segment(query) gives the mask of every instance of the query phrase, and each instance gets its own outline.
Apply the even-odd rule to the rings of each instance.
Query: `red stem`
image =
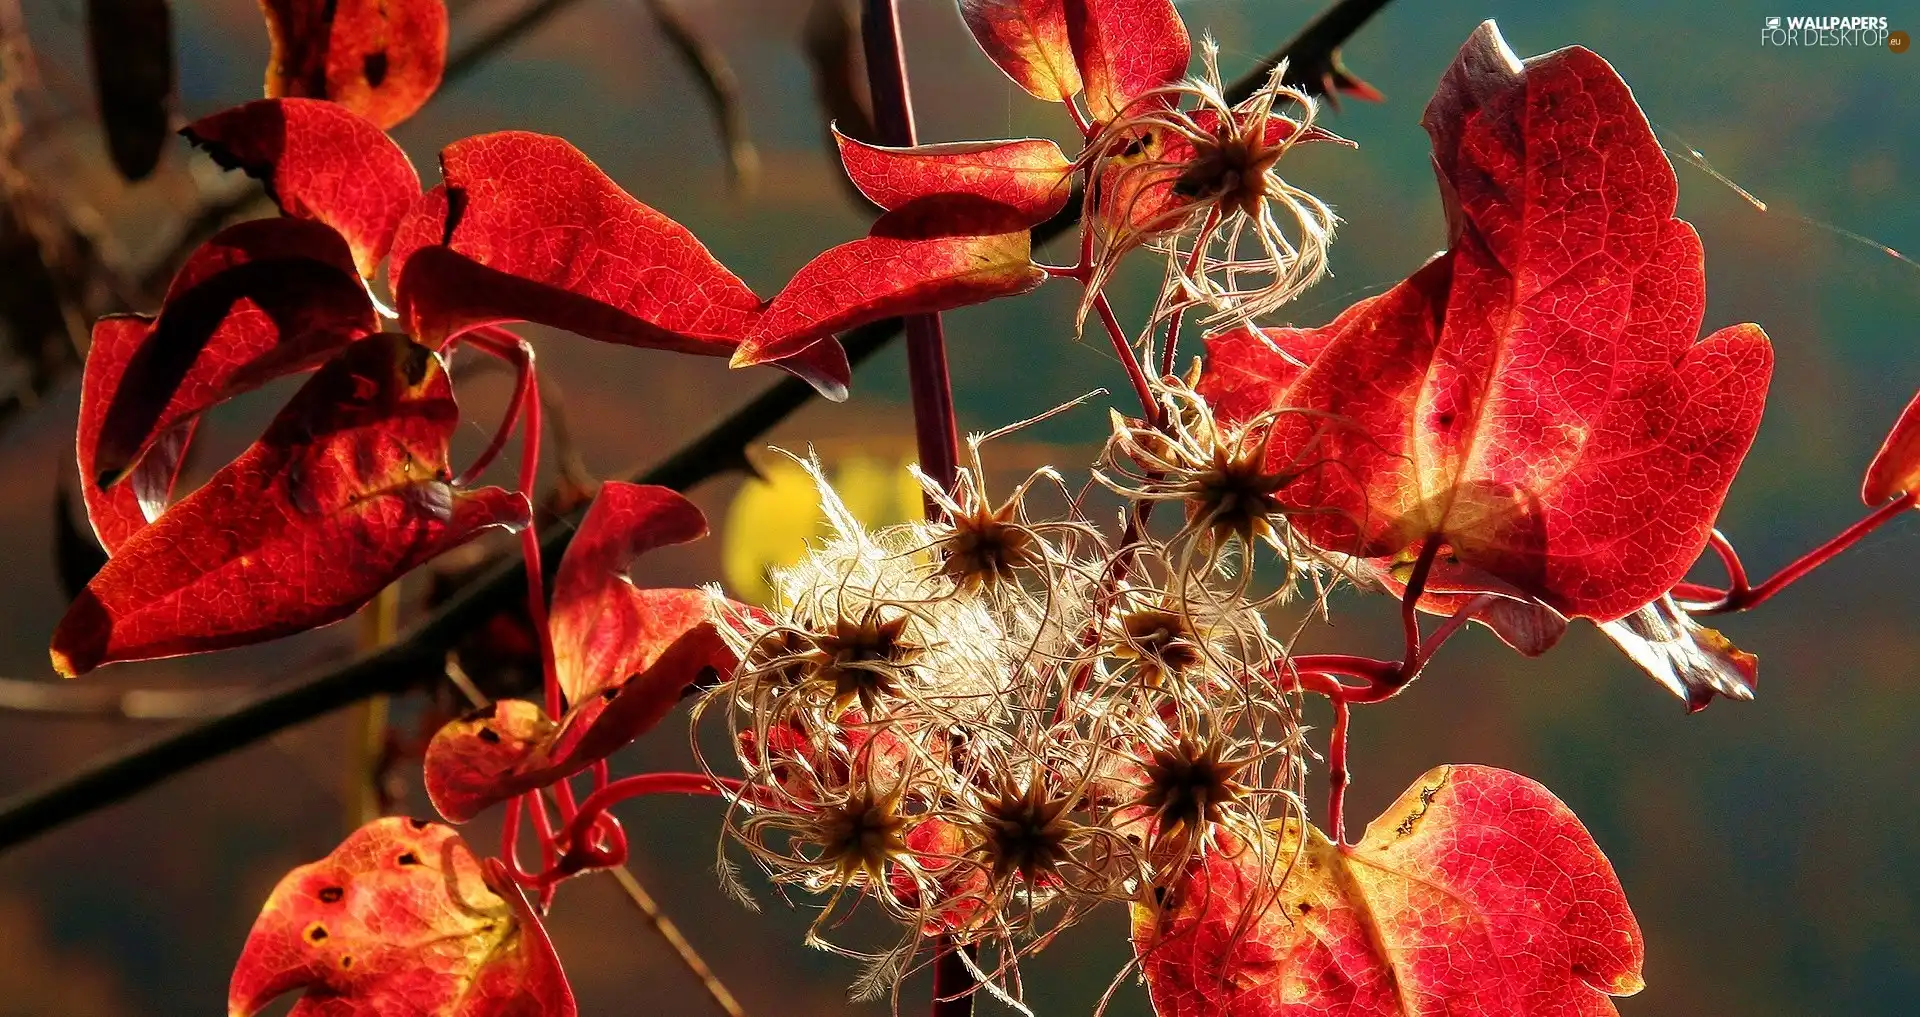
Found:
[[[1418,617],[1418,602],[1423,593],[1439,548],[1439,539],[1430,536],[1424,543],[1414,566],[1403,595],[1401,612],[1405,636],[1405,654],[1403,660],[1403,681],[1410,677],[1417,665],[1422,641]]]
[[[1336,845],[1344,846],[1344,798],[1350,779],[1347,761],[1350,708],[1348,700],[1335,696],[1331,701],[1334,712],[1334,720],[1329,740],[1328,763],[1329,782],[1328,831]]]
[[[1920,502],[1920,492],[1909,492],[1880,506],[1836,536],[1804,554],[1758,585],[1745,586],[1746,577],[1729,543],[1721,552],[1722,537],[1715,531],[1714,536],[1720,540],[1712,545],[1728,565],[1731,587],[1723,592],[1695,584],[1681,584],[1672,591],[1676,598],[1687,603],[1689,612],[1700,614],[1732,613],[1756,607],[1846,550],[1884,524]]]
[[[745,785],[741,780],[691,773],[648,773],[616,780],[597,790],[586,799],[554,843],[566,851],[557,864],[550,860],[538,881],[544,886],[556,884],[561,880],[588,868],[606,867],[624,862],[626,851],[625,836],[618,823],[606,810],[630,798],[654,794],[683,794],[717,796],[740,793]],[[594,845],[591,835],[605,820],[608,825],[607,846]]]
[[[1176,372],[1177,362],[1178,337],[1182,322],[1184,307],[1180,306],[1169,314],[1163,347],[1160,367],[1162,375],[1171,375]],[[1211,208],[1195,240],[1195,245],[1186,262],[1184,270],[1186,278],[1192,278],[1202,259],[1211,234],[1220,219],[1220,208],[1216,205]]]
[[[535,393],[531,346],[515,334],[497,327],[487,326],[455,337],[448,342],[450,347],[464,342],[513,366],[516,373],[515,392],[491,441],[474,462],[452,482],[455,487],[467,487],[497,458],[513,431],[526,402],[537,397]]]
[[[951,492],[958,476],[959,442],[943,328],[938,313],[906,316],[905,325],[909,378],[921,470]],[[881,144],[899,147],[916,145],[910,90],[894,0],[866,0],[862,14],[862,32],[876,131]],[[930,517],[939,511],[930,499],[926,506]]]
[[[1110,338],[1115,351],[1125,368],[1131,383],[1142,406],[1144,417],[1151,427],[1160,428],[1164,423],[1161,408],[1152,394],[1148,379],[1130,342],[1103,292],[1094,296],[1094,307]]]

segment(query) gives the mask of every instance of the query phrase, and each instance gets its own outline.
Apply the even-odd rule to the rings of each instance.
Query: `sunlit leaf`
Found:
[[[1517,589],[1565,615],[1611,621],[1648,603],[1677,584],[1703,549],[1719,507],[1758,426],[1772,363],[1771,347],[1758,326],[1736,325],[1696,341],[1705,303],[1702,249],[1692,227],[1672,217],[1677,189],[1673,171],[1625,84],[1601,58],[1577,46],[1519,63],[1489,22],[1465,46],[1425,115],[1453,235],[1452,248],[1388,292],[1360,302],[1320,329],[1275,329],[1215,337],[1201,390],[1222,418],[1240,421],[1277,408],[1268,469],[1297,475],[1281,497],[1302,510],[1294,525],[1320,547],[1406,565],[1431,543],[1438,544],[1434,576],[1452,590]]]
[[[492,528],[526,526],[531,509],[523,495],[497,488],[458,490],[450,485],[446,445],[459,420],[445,372],[436,355],[400,336],[379,335],[359,341],[320,370],[283,409],[260,440],[201,487],[128,539],[69,609],[54,633],[51,653],[56,671],[75,676],[108,662],[169,656],[246,645],[314,628],[345,618],[410,569]]]
[[[1878,506],[1897,494],[1920,491],[1920,394],[1917,394],[1904,410],[1870,465],[1863,483],[1861,496],[1868,505]]]
[[[387,252],[398,224],[420,196],[420,181],[406,154],[379,128],[342,105],[320,100],[292,98],[256,101],[198,120],[182,132],[227,169],[237,168],[264,182],[270,195],[286,215],[318,221],[335,228],[348,242],[361,275],[371,278]]]
[[[1081,78],[1068,37],[1066,8],[1070,0],[959,0],[960,11],[970,31],[988,57],[1017,84],[1038,98],[1061,103],[1081,91]]]
[[[1291,821],[1266,843],[1247,847],[1228,837],[1165,892],[1160,907],[1135,907],[1135,944],[1157,1015],[1172,1017],[1599,1017],[1617,1012],[1608,997],[1640,990],[1643,940],[1612,867],[1571,811],[1542,786],[1517,774],[1480,766],[1444,766],[1425,774],[1348,849],[1336,846],[1317,830]]]
[[[1191,41],[1172,0],[1065,0],[1066,21],[1070,42],[1084,86],[1087,108],[1096,121],[1107,121],[1126,112],[1139,113],[1144,109],[1128,109],[1135,99],[1153,89],[1172,84],[1185,76],[1191,56]]]
[[[801,268],[769,305],[732,358],[733,366],[742,367],[790,358],[844,330],[883,318],[947,310],[1033,290],[1047,277],[1031,260],[1031,236],[1022,220],[997,203],[966,197],[921,199],[879,217],[868,237],[826,250]]]
[[[382,128],[389,128],[411,116],[438,89],[447,57],[448,17],[443,0],[261,0],[272,46],[265,91],[267,98],[303,97],[334,100]]]
[[[145,450],[124,480],[104,488],[95,480],[101,475],[96,456],[108,410],[126,369],[153,333],[154,319],[139,315],[115,315],[100,318],[94,326],[83,377],[76,447],[83,501],[91,527],[102,548],[111,553],[163,511],[169,501],[187,448],[198,421],[192,417],[179,421],[150,441],[142,440]]]
[[[324,859],[292,870],[276,886],[250,932],[229,986],[230,1017],[252,1017],[281,995],[303,989],[291,1017],[573,1017],[577,1008],[557,957],[536,916],[497,860],[480,861],[451,828],[393,816],[360,827]]]
[[[464,139],[441,152],[444,186],[423,200],[401,226],[392,256],[394,289],[403,321],[429,345],[476,325],[522,320],[543,323],[607,342],[710,356],[731,356],[760,315],[761,299],[713,257],[689,230],[627,194],[577,149],[560,139],[526,132],[503,132]],[[819,343],[780,365],[833,397],[843,397],[851,374],[838,343]]]
[[[1052,140],[1030,140],[973,142],[900,148],[873,146],[834,131],[845,171],[859,190],[883,210],[897,210],[916,200],[952,195],[977,198],[1005,207],[1015,220],[1035,225],[1046,220],[1063,208],[1070,194],[1071,163]]]

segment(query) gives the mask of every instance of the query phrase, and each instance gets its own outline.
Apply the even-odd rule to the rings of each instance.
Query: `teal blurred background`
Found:
[[[1408,694],[1355,717],[1353,815],[1371,816],[1432,764],[1491,763],[1535,776],[1572,805],[1616,864],[1648,939],[1647,990],[1619,1008],[1642,1017],[1920,1014],[1920,687],[1917,683],[1920,524],[1892,524],[1753,615],[1727,619],[1724,630],[1763,661],[1759,700],[1689,715],[1582,625],[1544,659],[1520,660],[1479,630],[1458,639]],[[1330,278],[1290,310],[1307,325],[1403,277],[1444,241],[1419,115],[1437,77],[1478,21],[1494,17],[1520,55],[1581,43],[1618,67],[1671,149],[1694,148],[1768,206],[1764,213],[1706,174],[1681,166],[1681,212],[1701,230],[1708,254],[1708,328],[1753,319],[1773,336],[1779,364],[1764,427],[1719,523],[1762,574],[1856,519],[1859,475],[1920,377],[1920,270],[1816,224],[1828,224],[1920,252],[1920,55],[1876,49],[1785,50],[1760,45],[1765,15],[1837,13],[1742,0],[1709,3],[1399,0],[1346,47],[1347,64],[1388,96],[1384,104],[1347,103],[1328,123],[1361,149],[1302,153],[1290,174],[1344,216]],[[0,857],[0,1016],[218,1013],[230,964],[265,893],[286,868],[326,853],[345,831],[340,755],[352,733],[337,716],[276,738]],[[750,196],[731,192],[703,96],[635,2],[584,0],[438,96],[395,134],[431,181],[437,147],[471,133],[520,127],[566,136],[636,195],[685,223],[763,293],[816,251],[864,230],[828,158],[799,43],[804,0],[689,0],[687,10],[738,69],[763,175]],[[808,915],[773,901],[756,917],[719,895],[709,871],[717,811],[708,801],[628,805],[638,873],[755,1017],[885,1011],[843,1001],[855,967],[798,945]],[[541,362],[564,385],[589,465],[608,474],[662,453],[771,380],[719,364],[545,336]],[[1051,286],[1034,296],[950,315],[952,364],[963,427],[982,429],[1031,415],[1099,384],[1125,390],[1111,353],[1070,337],[1071,293]],[[0,434],[1,675],[46,675],[45,640],[61,608],[48,541],[50,488],[71,448],[72,390]],[[551,926],[587,1015],[712,1012],[706,998],[610,884],[592,878],[563,889]],[[923,141],[1066,133],[1060,114],[1007,84],[972,46],[949,0],[902,0]],[[267,46],[257,10],[243,0],[184,0],[175,6],[183,113],[192,117],[257,96]],[[848,406],[810,408],[781,430],[780,441],[902,457],[912,444],[897,350],[863,368]],[[1091,1014],[1126,958],[1124,913],[1091,919],[1030,965],[1029,999],[1040,1015]],[[11,793],[146,733],[138,725],[0,715],[0,792]],[[119,667],[88,682],[224,684],[275,680],[350,646],[352,625],[273,646],[203,659]],[[138,251],[191,195],[196,162],[178,145],[159,179],[130,189],[104,177],[96,140],[79,146],[69,171],[97,178],[98,204]],[[1182,6],[1190,27],[1217,37],[1228,76],[1293,34],[1319,0],[1195,0]],[[78,0],[30,0],[26,13],[50,81],[85,103]],[[1033,430],[1023,453],[1073,469],[1089,463],[1104,414],[1081,411]],[[1349,597],[1315,645],[1365,651],[1393,638],[1385,605]],[[649,560],[644,581],[679,585],[718,576],[718,540]],[[216,416],[216,449],[236,452],[285,391],[280,389]],[[623,770],[684,761],[686,739],[670,723],[618,761]],[[513,9],[502,0],[456,4],[455,44]],[[468,401],[476,420],[491,421],[506,383],[482,377]],[[1871,13],[1920,32],[1920,3],[1876,0]],[[738,484],[728,479],[698,493],[717,521]],[[1108,1012],[1147,1014],[1144,990],[1128,982]]]

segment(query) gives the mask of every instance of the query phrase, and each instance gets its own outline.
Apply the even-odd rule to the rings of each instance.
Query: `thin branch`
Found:
[[[758,153],[749,134],[737,76],[721,51],[700,35],[695,25],[689,20],[679,0],[648,0],[648,7],[660,29],[701,84],[714,110],[723,144],[726,148],[732,183],[737,190],[751,191],[758,179],[760,164]]]
[[[0,677],[0,710],[72,718],[147,721],[173,721],[197,719],[219,714],[255,690],[247,686],[185,689],[115,688],[66,682],[36,681]]]
[[[730,1017],[745,1017],[745,1012],[735,997],[717,977],[676,925],[661,909],[649,892],[625,866],[617,866],[608,870],[638,910],[645,916],[656,932],[672,949],[680,961],[698,980],[719,1009]]]
[[[468,631],[500,611],[512,609],[524,588],[523,566],[514,561],[504,562],[403,633],[392,646],[319,671],[252,698],[200,724],[144,742],[0,804],[0,851],[23,842],[59,825],[135,795],[193,767],[370,696],[405,689],[423,675],[443,672],[446,652]],[[811,387],[790,378],[770,388],[637,479],[682,490],[722,473],[746,468],[745,447],[815,397]],[[851,360],[862,362],[900,333],[898,319],[853,329],[844,340]],[[559,525],[542,542],[544,561],[558,563],[573,530]],[[1036,243],[1073,229],[1075,218],[1065,214],[1034,230]],[[1378,8],[1380,0],[1341,0],[1334,7]],[[1256,87],[1264,75],[1251,75],[1233,84],[1234,90]],[[1283,50],[1268,66],[1284,56],[1310,60],[1315,52]],[[562,6],[570,0],[543,0],[544,5]],[[1331,48],[1342,39],[1327,39],[1318,44]]]

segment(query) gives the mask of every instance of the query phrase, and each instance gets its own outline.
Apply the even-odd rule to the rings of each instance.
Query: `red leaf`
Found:
[[[1863,483],[1861,497],[1870,506],[1878,506],[1897,494],[1920,491],[1920,394],[1917,394],[1905,409],[1870,465]]]
[[[1454,237],[1452,248],[1389,292],[1355,305],[1327,327],[1215,339],[1202,390],[1225,420],[1286,408],[1275,421],[1269,469],[1299,473],[1282,497],[1304,510],[1295,526],[1323,549],[1406,562],[1429,539],[1445,545],[1434,575],[1456,590],[1516,588],[1565,615],[1610,620],[1647,604],[1678,582],[1704,547],[1714,518],[1758,426],[1773,357],[1758,326],[1737,325],[1696,342],[1704,305],[1703,254],[1692,228],[1674,217],[1676,178],[1626,86],[1602,59],[1573,47],[1518,64],[1489,22],[1469,41],[1426,113]]]
[[[320,100],[292,98],[254,101],[202,119],[186,127],[182,133],[227,169],[239,169],[264,182],[269,194],[286,215],[322,222],[338,231],[348,242],[361,275],[371,278],[389,249],[397,225],[420,195],[420,180],[406,155],[381,129],[341,105]]]
[[[436,807],[450,820],[464,822],[489,805],[572,774],[611,754],[659,723],[688,687],[709,670],[728,677],[737,662],[711,622],[712,598],[698,589],[636,589],[627,574],[634,561],[648,550],[701,538],[708,530],[699,508],[668,488],[609,481],[602,488],[567,551],[556,576],[550,622],[559,680],[571,709],[558,726],[534,703],[506,700],[443,726],[429,745],[425,762],[427,790]]]
[[[402,318],[422,341],[434,345],[473,326],[517,320],[535,321],[604,341],[711,356],[731,356],[760,313],[761,299],[719,263],[689,230],[625,193],[582,153],[561,139],[524,132],[504,132],[465,139],[443,150],[444,195],[424,199],[402,225],[393,254],[395,292]],[[809,381],[831,398],[843,398],[851,374],[838,343],[820,344],[780,366]]]
[[[1716,694],[1740,701],[1754,700],[1757,682],[1757,657],[1739,649],[1719,631],[1698,624],[1668,596],[1664,596],[1618,620],[1600,624],[1601,631],[1647,674],[1687,703],[1689,713],[1704,709]]]
[[[323,224],[291,219],[264,219],[230,226],[196,250],[172,281],[161,313],[145,337],[135,341],[130,325],[118,325],[108,349],[90,351],[83,379],[80,469],[87,483],[115,483],[160,436],[219,402],[281,376],[309,368],[344,345],[378,328],[374,310],[343,238]]]
[[[1072,166],[1054,142],[1046,140],[987,141],[900,148],[872,146],[834,131],[843,163],[853,183],[878,206],[891,212],[919,199],[956,195],[978,198],[1005,208],[1011,218],[1030,226],[1047,220],[1063,208],[1069,197]]]
[[[117,315],[100,318],[93,329],[84,372],[76,440],[83,500],[91,526],[102,547],[111,555],[134,534],[162,512],[171,499],[178,472],[198,421],[190,418],[174,425],[146,445],[146,450],[124,481],[104,489],[92,480],[99,475],[95,454],[112,395],[119,387],[124,370],[153,331],[153,318],[136,315]]]
[[[1096,121],[1108,121],[1125,112],[1144,112],[1127,109],[1134,99],[1151,90],[1178,82],[1186,73],[1191,54],[1190,38],[1172,0],[1065,0],[1066,20],[1071,45],[1085,89],[1087,108]]]
[[[1045,273],[1032,263],[1029,229],[1003,206],[977,198],[944,196],[916,201],[878,218],[869,237],[829,249],[802,267],[774,299],[733,357],[733,367],[744,367],[789,357],[846,329],[885,318],[946,310],[1030,291],[1045,280]]]
[[[1427,773],[1368,828],[1359,844],[1343,849],[1309,826],[1303,846],[1296,821],[1256,851],[1232,843],[1205,855],[1168,894],[1163,909],[1135,908],[1135,945],[1159,1017],[1540,1017],[1614,1015],[1609,995],[1628,995],[1641,989],[1642,938],[1613,869],[1575,816],[1545,788],[1517,774],[1480,766],[1443,766]]]
[[[301,97],[333,100],[385,130],[407,119],[433,94],[441,80],[447,55],[448,17],[443,0],[261,0],[273,49],[264,91],[268,98]]]
[[[447,443],[459,420],[445,371],[431,351],[392,334],[361,340],[325,366],[295,395],[256,444],[126,542],[70,607],[54,633],[51,656],[56,670],[71,677],[110,662],[203,652],[265,641],[343,619],[412,568],[492,527],[518,528],[527,524],[531,509],[522,495],[501,489],[456,490],[448,484]]]
[[[393,816],[360,827],[323,860],[293,869],[274,889],[250,932],[229,987],[231,1017],[252,1017],[281,994],[304,989],[290,1017],[573,1017],[577,1009],[557,956],[539,921],[497,860],[480,861],[452,828]]]
[[[1042,100],[1062,102],[1081,91],[1081,78],[1068,37],[1066,10],[1069,0],[959,0],[960,11],[974,37],[988,57],[1019,86]]]

